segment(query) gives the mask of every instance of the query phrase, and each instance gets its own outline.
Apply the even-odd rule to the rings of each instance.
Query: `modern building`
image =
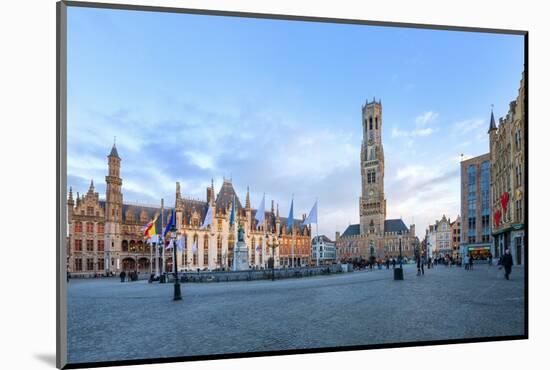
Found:
[[[317,249],[319,252],[319,264],[321,265],[334,263],[336,260],[336,243],[324,235],[319,236],[313,237],[312,241],[311,252],[311,264],[314,265],[317,263]]]
[[[156,217],[156,229],[159,234],[166,224],[171,210],[175,209],[176,227],[186,246],[183,252],[177,251],[178,267],[184,270],[209,269],[228,269],[232,266],[236,225],[242,224],[245,231],[245,240],[249,250],[249,261],[252,268],[265,268],[272,258],[276,267],[281,265],[280,258],[291,259],[293,255],[298,265],[310,259],[310,227],[303,226],[303,220],[294,220],[293,230],[286,230],[286,220],[274,212],[273,200],[271,210],[265,212],[265,222],[257,227],[255,218],[256,210],[251,208],[249,194],[247,190],[245,205],[242,205],[230,180],[224,180],[220,190],[216,195],[213,182],[206,188],[206,201],[182,197],[180,183],[176,183],[175,207],[151,206],[123,202],[121,162],[117,149],[114,144],[108,157],[108,174],[106,178],[106,199],[100,199],[92,181],[86,194],[81,197],[78,192],[75,201],[71,187],[68,196],[68,269],[72,276],[92,276],[116,274],[123,270],[144,272],[172,270],[172,252],[162,252],[162,248],[153,247],[144,240],[142,227]],[[213,215],[212,224],[204,229],[200,229],[210,205]],[[233,200],[235,198],[236,219],[235,226],[230,227],[229,218]],[[291,249],[295,245],[294,254]]]
[[[360,155],[360,167],[362,180],[361,185],[361,195],[359,201],[359,209],[360,223],[349,225],[342,235],[336,239],[337,251],[337,258],[342,261],[366,259],[373,257],[379,258],[390,257],[398,257],[400,244],[403,256],[413,257],[418,241],[415,235],[415,228],[412,224],[409,229],[401,219],[386,219],[386,200],[384,190],[384,176],[385,164],[382,137],[382,106],[381,101],[376,102],[374,98],[372,102],[366,102],[362,109],[362,119],[363,137]]]
[[[491,189],[492,199],[491,204],[493,219],[492,228],[495,256],[500,256],[508,247],[512,253],[515,264],[520,265],[525,261],[525,202],[525,160],[526,156],[525,143],[526,136],[525,131],[526,126],[525,117],[525,92],[524,77],[522,76],[517,98],[509,104],[509,109],[507,115],[499,120],[498,128],[492,111],[489,128],[491,169]]]
[[[452,257],[455,258],[460,254],[461,229],[461,220],[460,215],[457,215],[455,221],[451,222],[450,226],[451,228],[451,239]]]
[[[491,158],[489,153],[488,153],[466,160],[461,161],[461,212],[462,216],[461,225],[461,232],[460,251],[462,256],[469,255],[478,260],[484,260],[488,257],[490,253],[495,257],[495,252],[492,248],[491,223],[490,177],[491,165]]]

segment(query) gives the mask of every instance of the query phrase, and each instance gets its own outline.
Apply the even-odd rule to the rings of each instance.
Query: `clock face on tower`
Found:
[[[372,197],[374,195],[374,191],[372,188],[369,192],[369,195]]]

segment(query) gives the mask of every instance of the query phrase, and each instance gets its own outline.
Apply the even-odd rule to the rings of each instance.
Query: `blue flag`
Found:
[[[229,223],[230,223],[230,227],[232,227],[235,220],[235,196],[233,196],[233,199],[231,211]]]
[[[166,234],[171,230],[175,223],[175,214],[173,209],[172,208],[170,218],[167,224],[163,233],[163,237],[166,237]]]
[[[309,214],[303,224],[305,225],[309,225],[313,223],[317,223],[317,201],[316,201]]]
[[[289,215],[287,221],[287,229],[290,230],[293,224],[294,219],[293,214],[293,200],[292,198],[291,205]]]

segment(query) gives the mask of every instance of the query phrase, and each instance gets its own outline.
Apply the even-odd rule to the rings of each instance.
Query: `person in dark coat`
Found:
[[[510,276],[513,264],[513,259],[509,249],[506,249],[504,254],[502,258],[502,264],[505,270],[505,277],[508,281]]]
[[[120,274],[121,283],[122,282],[124,282],[126,277],[126,272],[123,270]]]

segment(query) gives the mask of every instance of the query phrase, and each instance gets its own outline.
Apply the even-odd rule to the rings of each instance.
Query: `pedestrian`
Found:
[[[120,277],[121,282],[124,282],[126,277],[126,273],[124,270],[122,272],[121,270]]]
[[[472,270],[473,270],[473,263],[474,259],[472,255],[470,255],[469,258],[469,269]]]
[[[390,261],[388,257],[386,257],[385,264],[386,264],[386,268],[389,269],[390,263]]]
[[[423,276],[424,274],[424,270],[425,258],[423,255],[421,258],[421,272]]]
[[[396,261],[394,257],[392,257],[392,266],[394,270],[396,266]]]
[[[489,253],[488,258],[488,265],[491,266],[492,264],[492,260],[493,258],[492,253]]]
[[[507,248],[503,257],[502,258],[502,264],[505,270],[505,277],[508,281],[509,280],[513,264],[513,259],[509,249]]]
[[[466,255],[464,257],[464,262],[465,270],[469,270],[469,257],[470,256]]]
[[[417,276],[420,276],[421,274],[421,258],[419,255],[417,258]]]

